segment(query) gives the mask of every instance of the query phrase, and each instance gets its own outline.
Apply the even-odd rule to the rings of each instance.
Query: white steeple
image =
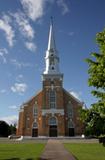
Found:
[[[46,66],[45,70],[43,74],[60,74],[59,67],[59,60],[58,53],[57,53],[55,41],[54,36],[53,21],[51,17],[50,29],[49,32],[48,47],[46,53],[45,61],[46,65]]]
[[[56,48],[54,36],[53,23],[53,21],[51,17],[51,21],[49,33],[48,45],[48,49],[47,49],[49,52],[52,48],[55,52],[56,50]]]

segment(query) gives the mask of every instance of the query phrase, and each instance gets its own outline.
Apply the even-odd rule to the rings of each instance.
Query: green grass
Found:
[[[71,152],[73,156],[77,159],[75,160],[105,160],[105,147],[102,146],[102,144],[94,143],[90,144],[92,143],[84,144],[86,143],[76,143],[74,144],[70,143],[66,144],[68,143],[64,144],[65,148]]]
[[[45,144],[37,143],[10,143],[12,144],[8,143],[3,143],[5,144],[1,143],[3,144],[0,143],[0,160],[34,160],[38,159],[38,158],[42,152],[45,146]]]

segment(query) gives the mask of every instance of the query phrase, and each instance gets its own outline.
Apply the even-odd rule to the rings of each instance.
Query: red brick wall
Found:
[[[17,134],[18,135],[32,136],[32,126],[34,121],[33,112],[33,107],[35,103],[35,101],[37,101],[38,109],[38,115],[37,119],[38,125],[38,135],[41,136],[49,136],[49,118],[53,115],[49,114],[42,116],[42,108],[43,110],[46,106],[46,109],[49,109],[49,94],[51,82],[50,80],[47,80],[43,82],[43,90],[27,102],[27,106],[24,107],[24,111],[19,113],[19,121],[18,125]],[[83,125],[80,120],[80,116],[78,111],[81,107],[79,102],[74,98],[66,91],[62,88],[62,82],[59,80],[55,79],[54,81],[54,85],[56,93],[56,99],[57,109],[62,109],[64,108],[65,115],[55,114],[54,116],[57,118],[58,122],[58,135],[61,136],[68,136],[68,124],[67,109],[67,105],[69,102],[69,100],[72,104],[73,108],[73,118],[72,118],[75,125],[75,135],[81,135],[83,132]],[[27,123],[27,118],[28,120],[28,124]],[[27,125],[29,126],[28,128]]]

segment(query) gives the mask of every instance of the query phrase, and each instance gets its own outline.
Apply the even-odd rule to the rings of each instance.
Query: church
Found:
[[[80,120],[79,110],[82,106],[83,108],[83,103],[72,95],[67,91],[63,88],[63,76],[64,76],[60,71],[59,66],[59,62],[60,62],[58,53],[56,47],[54,33],[54,29],[52,20],[51,19],[49,34],[47,52],[46,50],[45,61],[45,69],[42,75],[42,90],[23,104],[20,106],[17,133],[18,136],[35,137],[52,137],[75,136],[82,135],[84,130],[84,128],[83,124]]]

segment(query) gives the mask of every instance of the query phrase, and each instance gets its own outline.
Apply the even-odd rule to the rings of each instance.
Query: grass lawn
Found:
[[[12,144],[8,143],[0,143],[0,160],[37,160],[40,155],[42,152],[45,146],[45,144],[37,143],[10,143]]]
[[[70,143],[66,143],[65,145],[64,143],[65,148],[71,152],[73,156],[74,155],[76,159],[77,160],[105,160],[105,147],[102,146],[102,144],[94,143],[72,143],[74,144]]]

